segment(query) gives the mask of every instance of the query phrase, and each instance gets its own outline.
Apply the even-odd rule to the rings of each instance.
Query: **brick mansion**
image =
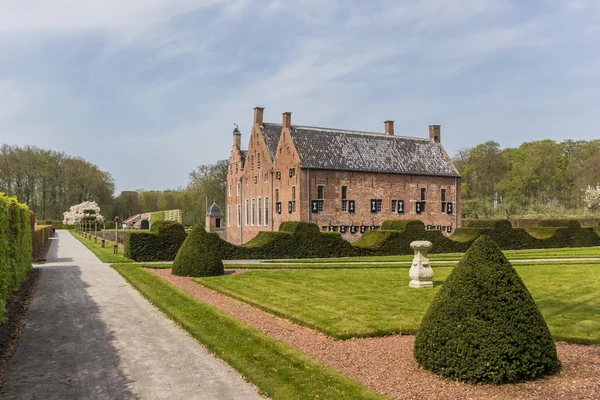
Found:
[[[233,133],[233,146],[229,160],[225,213],[226,237],[229,242],[237,244],[249,241],[261,231],[277,231],[281,223],[287,221],[306,221],[316,223],[322,230],[340,232],[347,240],[356,240],[367,230],[378,230],[386,219],[420,219],[430,229],[438,229],[450,234],[460,224],[460,176],[440,142],[441,134],[439,125],[429,125],[429,136],[424,138],[403,137],[394,134],[394,121],[384,121],[384,133],[376,133],[293,125],[290,112],[283,113],[281,124],[263,122],[264,109],[257,106],[254,110],[254,119],[247,150],[241,150],[242,135],[236,127]]]

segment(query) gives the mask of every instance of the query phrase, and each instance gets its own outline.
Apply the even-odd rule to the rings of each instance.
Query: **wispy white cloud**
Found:
[[[442,123],[445,143],[449,151],[492,138],[513,146],[535,131],[557,139],[573,135],[584,138],[596,117],[589,105],[600,101],[599,46],[597,42],[600,2],[579,0],[523,3],[515,0],[404,0],[176,0],[33,1],[0,0],[0,138],[5,142],[39,144],[89,158],[114,174],[119,189],[176,187],[185,183],[188,172],[197,165],[228,157],[233,123],[239,123],[244,133],[249,132],[253,106],[266,106],[266,119],[279,122],[282,111],[293,111],[293,123],[335,126],[354,129],[381,130],[383,119],[396,119],[399,133],[425,136],[428,123]],[[135,169],[151,154],[161,154],[163,162]],[[100,151],[89,143],[103,143],[110,151]],[[9,138],[1,132],[15,132]]]

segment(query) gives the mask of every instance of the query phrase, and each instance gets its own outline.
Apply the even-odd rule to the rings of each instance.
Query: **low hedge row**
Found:
[[[410,242],[417,240],[427,240],[433,243],[432,253],[446,253],[465,252],[476,239],[482,235],[488,235],[502,249],[523,249],[600,246],[600,233],[592,228],[581,228],[571,223],[569,227],[555,228],[538,228],[530,234],[526,229],[514,229],[508,220],[479,220],[469,227],[457,229],[449,238],[438,230],[427,231],[422,221],[387,221],[382,224],[382,229],[365,232],[360,239],[353,243],[344,240],[339,232],[321,232],[316,224],[304,222],[288,222],[282,223],[278,232],[260,232],[255,238],[240,246],[234,245],[222,239],[215,233],[208,234],[221,259],[269,259],[314,258],[411,254]],[[173,248],[186,237],[179,237],[175,241],[166,236],[164,240],[160,234],[153,233],[147,234],[132,232],[127,232],[125,240],[126,256],[137,261],[172,261],[177,251]],[[157,222],[160,231],[164,224],[175,224],[171,222]],[[165,251],[165,246],[171,250]]]
[[[0,192],[0,324],[6,321],[6,303],[14,291],[18,289],[23,281],[25,280],[27,271],[31,269],[32,265],[32,221],[33,219],[27,206],[18,202],[15,197],[8,197]]]
[[[132,260],[145,262],[154,261],[173,261],[179,249],[187,236],[184,228],[180,223],[169,221],[163,221],[152,232],[130,231],[126,231],[124,237],[124,255]]]
[[[53,225],[43,225],[41,226],[36,226],[32,233],[32,254],[34,258],[35,258],[46,241],[52,234]]]

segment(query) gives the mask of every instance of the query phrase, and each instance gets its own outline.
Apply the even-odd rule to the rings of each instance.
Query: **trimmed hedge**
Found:
[[[32,233],[32,256],[35,258],[45,243],[48,238],[52,235],[53,225],[44,225],[42,226],[36,226]]]
[[[508,220],[477,220],[473,225],[477,227],[460,228],[448,237],[438,230],[427,231],[422,221],[409,220],[405,221],[385,221],[382,225],[382,230],[367,231],[356,241],[351,243],[343,239],[339,232],[321,232],[316,224],[305,222],[283,222],[278,232],[261,232],[247,243],[237,246],[219,238],[216,233],[207,233],[218,250],[218,254],[221,259],[269,259],[314,258],[412,254],[410,243],[416,240],[427,240],[433,243],[431,253],[450,253],[465,252],[476,239],[482,235],[487,235],[504,250],[515,249],[522,249],[600,246],[600,237],[594,228],[578,228],[572,223],[570,227],[554,228],[538,228],[530,233],[524,229],[514,229]],[[170,258],[155,258],[140,258],[140,252],[132,247],[126,238],[126,256],[137,261],[171,261],[176,253],[168,252]],[[150,246],[149,242],[138,240],[132,246]],[[169,221],[155,222],[157,228],[174,223]],[[130,237],[141,234],[132,232]]]
[[[182,224],[171,222],[167,224],[161,224],[154,232],[126,231],[124,237],[124,256],[133,260],[145,262],[152,261],[173,261],[186,238],[187,235]]]
[[[559,364],[555,346],[547,326],[531,295],[521,279],[495,242],[485,235],[477,239],[448,277],[423,318],[414,344],[414,356],[421,366],[433,372],[449,378],[474,383],[489,383],[493,384],[510,383],[534,379],[557,371]]]
[[[32,268],[32,219],[30,216],[30,212],[27,206],[18,202],[15,197],[8,197],[0,192],[0,325],[6,321],[6,304],[12,293],[18,289],[22,282],[26,280],[26,273]]]
[[[219,239],[218,235],[210,235],[204,228],[204,224],[198,224],[187,237],[178,252],[173,262],[172,273],[179,276],[203,277],[210,276],[218,276],[224,274],[224,267],[221,259],[218,254],[217,244]]]
[[[54,229],[75,229],[77,225],[73,225],[65,224],[61,221],[52,221],[52,224],[51,224]]]

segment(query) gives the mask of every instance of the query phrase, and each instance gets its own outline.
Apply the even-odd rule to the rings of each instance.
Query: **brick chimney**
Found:
[[[263,123],[264,108],[262,107],[255,107],[254,110],[254,123],[260,125],[264,124]]]
[[[384,122],[385,130],[385,134],[389,136],[394,136],[394,121],[388,120]]]
[[[233,149],[236,150],[240,150],[241,148],[241,134],[239,130],[236,125],[236,127],[233,132]]]
[[[283,128],[290,128],[291,126],[291,112],[285,112],[281,115],[283,116],[282,121]]]
[[[440,143],[441,139],[441,126],[439,125],[430,125],[429,128],[429,139],[437,143]]]

